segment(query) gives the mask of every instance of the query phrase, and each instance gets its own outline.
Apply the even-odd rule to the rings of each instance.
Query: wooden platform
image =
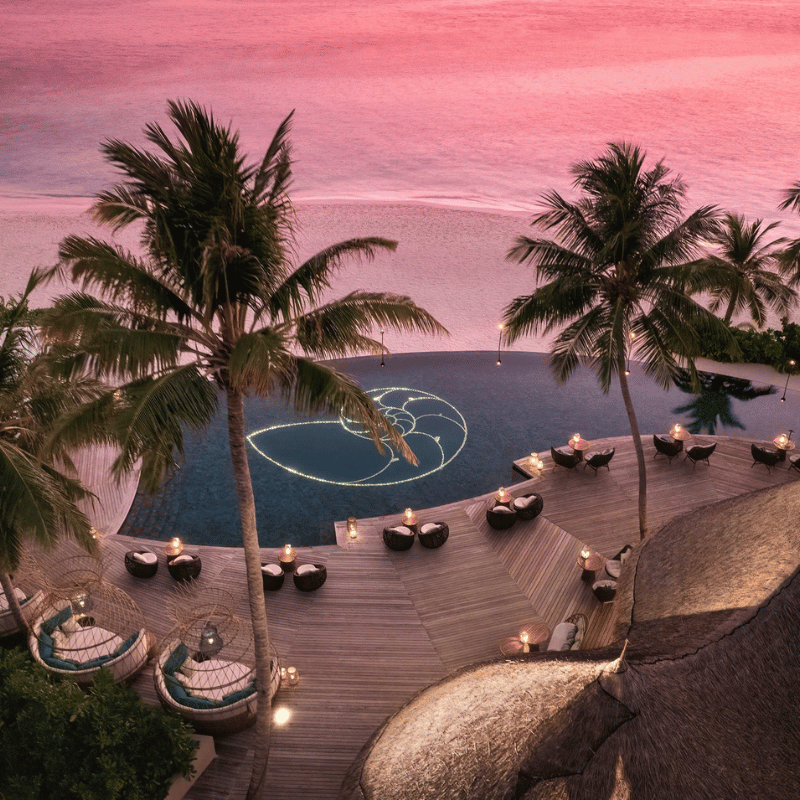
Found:
[[[544,621],[550,628],[576,611],[590,618],[584,647],[607,646],[612,628],[613,604],[599,606],[575,561],[584,543],[608,557],[638,539],[636,462],[630,437],[596,441],[597,447],[617,447],[608,471],[554,469],[548,456],[542,475],[510,486],[513,495],[535,490],[545,498],[543,515],[502,532],[489,529],[484,515],[491,494],[419,513],[422,522],[444,520],[450,527],[450,538],[442,548],[428,551],[417,544],[407,552],[389,551],[382,542],[382,527],[400,522],[397,518],[358,520],[359,537],[351,543],[342,522],[336,523],[338,546],[300,548],[299,562],[325,562],[329,579],[320,590],[308,594],[297,591],[288,575],[282,590],[266,593],[270,634],[284,664],[299,668],[300,685],[279,692],[274,705],[287,707],[293,716],[285,726],[274,726],[266,797],[272,800],[333,800],[349,765],[378,726],[423,687],[474,661],[500,657],[499,641],[528,623]],[[799,479],[784,469],[751,468],[750,441],[715,436],[718,445],[709,465],[653,457],[652,442],[646,443],[651,531],[684,511],[765,486]],[[157,638],[163,637],[172,625],[167,609],[177,587],[162,562],[154,579],[137,580],[124,571],[123,556],[138,540],[110,535],[103,544],[107,577],[135,598]],[[195,800],[244,798],[249,776],[253,729],[216,741],[218,756],[186,796]],[[237,548],[187,547],[201,555],[203,566],[196,588],[220,585],[234,594],[237,613],[248,614],[242,554]],[[151,666],[134,683],[147,702],[156,704]],[[277,550],[263,550],[264,560],[277,560]]]

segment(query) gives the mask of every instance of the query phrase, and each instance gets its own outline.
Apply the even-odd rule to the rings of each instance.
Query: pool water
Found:
[[[404,432],[421,465],[414,469],[390,450],[380,456],[358,425],[342,418],[306,418],[296,416],[278,400],[250,399],[246,405],[246,424],[261,546],[334,544],[333,522],[350,516],[371,517],[444,504],[488,492],[512,482],[511,462],[533,451],[549,452],[550,445],[563,445],[576,430],[588,439],[631,434],[618,386],[604,396],[590,370],[581,368],[566,384],[557,384],[552,377],[548,354],[507,352],[498,367],[496,352],[448,352],[388,356],[383,368],[375,357],[333,362],[338,369],[356,377]],[[162,540],[175,534],[192,544],[239,545],[241,538],[229,454],[223,402],[219,414],[202,437],[187,436],[185,459],[157,496],[138,494],[120,533]],[[800,428],[800,398],[790,391],[782,404],[782,387],[755,386],[745,381],[708,375],[701,396],[688,394],[675,387],[664,393],[633,364],[629,381],[641,433],[664,432],[675,422],[700,425],[694,431],[746,436],[756,441],[771,440],[777,433]]]

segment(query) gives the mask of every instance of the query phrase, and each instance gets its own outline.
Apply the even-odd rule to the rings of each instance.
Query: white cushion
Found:
[[[318,568],[313,564],[303,564],[296,569],[296,575],[303,575],[312,573],[318,571]]]
[[[5,610],[9,608],[8,602],[4,592],[0,591],[0,611]],[[26,598],[26,594],[18,587],[14,587],[14,594],[19,602],[20,602]]]
[[[122,638],[112,632],[97,626],[92,626],[84,628],[80,628],[68,637],[64,651],[54,647],[54,654],[57,658],[68,659],[82,663],[104,656],[113,654],[123,642]]]
[[[421,527],[420,531],[425,534],[433,532],[437,530],[441,529],[441,525],[437,523],[426,523]]]
[[[279,576],[283,574],[283,570],[279,564],[273,564],[266,564],[261,567],[263,573],[275,577]]]
[[[156,563],[158,559],[157,555],[151,552],[134,552],[132,555],[132,559],[140,563],[150,565]]]
[[[413,531],[407,527],[403,525],[389,528],[389,530],[404,536],[414,536]]]
[[[190,562],[194,560],[194,556],[187,554],[183,554],[172,559],[172,564],[178,564],[183,563]]]
[[[490,509],[494,512],[506,514],[510,514],[513,513],[512,509],[502,505],[498,505]]]
[[[75,632],[80,629],[81,626],[79,625],[76,616],[71,616],[66,620],[62,623],[60,627],[63,632],[68,635]]]
[[[530,506],[535,503],[538,499],[535,494],[529,497],[516,498],[513,503],[514,507],[520,509],[524,509]]]
[[[195,662],[191,657],[187,657],[184,661],[179,670],[179,672],[188,678],[192,677],[194,671],[198,665],[198,662]]]
[[[605,564],[605,568],[607,573],[614,578],[619,578],[621,570],[622,564],[622,560],[608,560]]]
[[[572,623],[564,621],[555,626],[546,650],[553,651],[568,650],[573,648],[577,627]]]
[[[624,552],[623,552],[620,557],[621,562],[624,564],[630,556],[632,552],[632,550],[628,550]]]
[[[176,676],[186,688],[188,692],[194,696],[220,701],[226,696],[247,687],[252,683],[254,676],[254,670],[246,665],[238,662],[229,662],[217,659],[212,659],[196,664],[191,678],[184,680],[176,672]]]
[[[68,637],[68,634],[63,631],[59,628],[55,628],[52,633],[53,645],[54,649],[58,649],[62,650],[65,648]]]

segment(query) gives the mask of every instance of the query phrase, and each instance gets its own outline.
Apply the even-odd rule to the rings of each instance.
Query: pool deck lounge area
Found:
[[[421,522],[447,521],[451,534],[444,546],[430,551],[415,543],[410,551],[390,551],[382,542],[383,527],[400,523],[397,516],[358,520],[358,539],[347,540],[344,521],[336,523],[338,545],[298,549],[298,563],[325,563],[329,579],[317,592],[298,592],[288,578],[279,591],[265,593],[270,634],[285,666],[296,666],[301,679],[298,686],[279,690],[273,707],[284,706],[292,713],[287,725],[273,727],[266,797],[273,799],[335,799],[347,769],[379,725],[421,689],[474,662],[501,658],[499,642],[530,623],[543,622],[550,628],[578,611],[590,619],[582,649],[614,646],[612,627],[613,603],[599,605],[576,562],[583,544],[609,558],[638,539],[636,458],[630,436],[593,441],[596,448],[617,447],[609,470],[556,469],[546,455],[541,476],[521,482],[509,463],[507,475],[497,477],[516,496],[533,490],[544,497],[544,511],[534,520],[517,522],[509,531],[494,531],[486,522],[485,511],[497,486],[485,495],[434,509],[415,509]],[[652,436],[643,436],[648,474],[648,504],[651,533],[678,515],[717,501],[800,479],[786,464],[772,470],[752,465],[749,439],[697,436],[697,443],[718,442],[709,466],[682,459],[653,458]],[[106,577],[133,597],[158,640],[173,626],[167,611],[178,585],[166,571],[162,543],[109,534],[102,545]],[[244,798],[249,777],[253,729],[216,740],[217,757],[185,796],[199,800]],[[187,535],[186,550],[202,556],[202,571],[194,587],[222,586],[236,597],[236,613],[248,615],[247,592],[240,548],[193,546]],[[124,569],[124,552],[142,544],[159,553],[159,571],[152,579],[136,579]],[[149,704],[157,704],[151,662],[133,684]],[[263,561],[278,561],[276,549],[263,549]]]

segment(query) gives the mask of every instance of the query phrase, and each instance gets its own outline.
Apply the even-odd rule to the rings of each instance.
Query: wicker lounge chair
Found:
[[[573,469],[580,462],[580,457],[571,447],[555,448],[551,446],[551,457],[554,463],[554,469],[559,466],[569,469]]]
[[[612,459],[615,453],[615,448],[611,448],[590,455],[587,458],[584,465],[584,469],[588,466],[594,470],[596,476],[598,469],[604,466],[610,471],[609,463]]]
[[[181,555],[168,560],[167,565],[170,574],[176,581],[185,581],[194,579],[198,577],[201,571],[202,565],[201,558],[197,555],[181,554]]]
[[[137,551],[128,551],[125,556],[124,561],[127,572],[135,577],[146,579],[152,577],[157,573],[158,567],[158,558],[156,554],[148,550],[141,550]]]
[[[776,466],[780,458],[777,452],[755,444],[751,444],[751,453],[753,460],[753,464],[751,464],[751,468],[757,464],[761,464],[767,467],[769,472],[773,466]]]
[[[319,564],[305,564],[298,567],[293,574],[293,580],[296,588],[301,591],[308,592],[314,591],[320,588],[325,582],[327,578],[327,570],[325,565]]]
[[[605,561],[604,568],[607,575],[611,580],[617,580],[621,574],[622,567],[627,560],[632,549],[632,545],[626,544],[619,553],[612,558]]]
[[[531,493],[515,498],[511,506],[520,520],[531,520],[538,516],[543,510],[543,498],[538,493]]]
[[[383,528],[383,541],[388,548],[397,551],[404,551],[410,549],[413,544],[415,535],[412,529],[405,526],[399,525],[399,526]]]
[[[793,468],[800,473],[800,454],[791,455],[788,459],[789,463],[788,469],[790,472]]]
[[[705,461],[706,464],[710,466],[708,459],[714,451],[716,447],[716,442],[712,444],[702,446],[697,444],[686,451],[685,458],[693,462],[693,467],[700,461]]]
[[[517,512],[503,505],[498,505],[486,509],[486,518],[488,523],[493,529],[500,530],[505,530],[511,528],[517,518]]]
[[[264,590],[275,591],[282,587],[285,579],[285,573],[280,564],[267,564],[262,562],[261,568],[262,576],[262,584]]]
[[[666,455],[670,463],[683,449],[683,442],[674,440],[670,435],[659,435],[653,434],[653,441],[656,451],[654,458],[660,455]]]
[[[421,526],[419,531],[418,538],[421,545],[426,548],[433,549],[440,547],[446,542],[449,536],[449,526],[444,522],[435,522],[433,523],[427,523]]]
[[[587,617],[581,613],[576,613],[569,617],[554,628],[546,649],[547,651],[579,650],[582,643],[588,623]]]

